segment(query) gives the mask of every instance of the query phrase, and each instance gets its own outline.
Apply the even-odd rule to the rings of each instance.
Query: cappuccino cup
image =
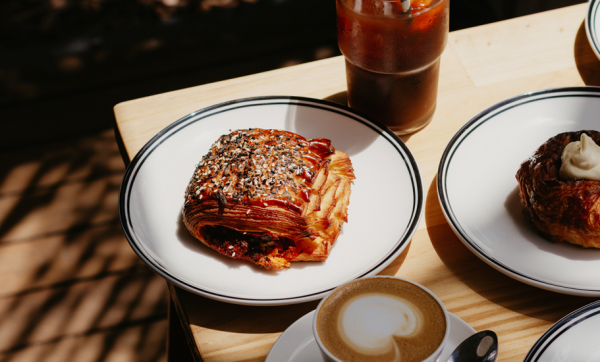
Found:
[[[313,322],[313,334],[325,360],[337,362],[371,361],[386,362],[433,362],[437,361],[448,338],[449,332],[449,318],[446,310],[439,298],[426,288],[409,280],[386,276],[376,276],[352,281],[337,288],[320,302],[315,312]]]

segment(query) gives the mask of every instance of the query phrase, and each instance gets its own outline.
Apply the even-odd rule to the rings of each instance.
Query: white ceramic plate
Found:
[[[591,47],[598,58],[600,59],[600,0],[589,0],[587,13],[585,21],[586,34]]]
[[[349,108],[321,100],[292,97],[261,97],[223,103],[193,113],[171,124],[152,138],[136,156],[126,171],[120,194],[120,217],[128,241],[139,257],[158,273],[181,288],[210,298],[233,303],[253,305],[282,305],[320,299],[332,289],[353,279],[376,274],[394,260],[410,242],[421,217],[424,197],[421,178],[416,162],[402,141],[385,127],[358,114]],[[296,262],[287,270],[269,271],[247,262],[227,258],[204,246],[189,233],[183,224],[181,214],[184,191],[198,162],[218,137],[232,130],[245,128],[283,129],[297,133],[307,138],[329,138],[333,146],[349,154],[355,171],[356,179],[351,191],[348,220],[326,262]]]
[[[325,361],[313,336],[312,329],[312,324],[315,311],[312,311],[299,319],[286,329],[273,346],[268,355],[265,362],[278,362],[282,361],[297,362],[318,362]],[[461,319],[453,314],[449,312],[450,330],[449,337],[440,356],[439,361],[446,361],[454,350],[463,340],[476,333],[474,329]]]
[[[562,132],[585,130],[600,130],[600,87],[574,87],[543,90],[521,95],[496,104],[474,117],[461,128],[449,143],[441,159],[437,179],[438,193],[444,213],[453,230],[466,246],[485,262],[511,277],[534,286],[562,293],[586,296],[600,296],[600,250],[583,248],[566,243],[553,243],[541,237],[523,216],[520,208],[519,191],[515,175],[521,164],[550,138]]]
[[[596,301],[579,309],[563,318],[556,323],[546,331],[534,345],[525,358],[524,362],[587,362],[600,361],[600,350],[599,346],[600,336],[600,301]]]

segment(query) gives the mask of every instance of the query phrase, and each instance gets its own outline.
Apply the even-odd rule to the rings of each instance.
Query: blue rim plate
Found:
[[[446,147],[439,165],[437,181],[439,199],[445,216],[456,235],[469,249],[490,266],[515,279],[537,287],[561,293],[586,296],[600,296],[600,279],[596,276],[600,268],[600,250],[583,248],[566,243],[553,243],[541,237],[525,219],[521,212],[518,186],[515,175],[522,162],[531,156],[545,141],[559,133],[585,129],[600,130],[600,123],[597,118],[600,113],[600,87],[572,87],[541,90],[517,96],[493,105],[468,121],[455,135]]]
[[[321,100],[296,97],[272,96],[236,100],[208,107],[181,118],[158,133],[139,152],[128,167],[121,186],[119,203],[121,223],[131,247],[148,266],[169,281],[186,290],[210,298],[231,303],[255,305],[277,305],[298,303],[319,299],[336,287],[353,279],[376,274],[392,262],[408,246],[421,218],[424,198],[421,176],[413,156],[401,140],[387,128],[347,107]],[[242,261],[229,259],[206,247],[193,238],[182,223],[181,212],[184,191],[197,163],[219,136],[241,128],[268,128],[288,130],[309,138],[328,138],[336,148],[349,154],[357,177],[351,191],[348,220],[326,262],[295,262],[289,270],[269,271]]]

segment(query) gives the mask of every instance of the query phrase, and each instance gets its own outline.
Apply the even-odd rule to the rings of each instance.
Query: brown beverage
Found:
[[[323,346],[332,354],[342,361],[388,361],[421,362],[434,353],[442,343],[446,334],[446,316],[444,310],[433,296],[418,286],[402,279],[385,277],[361,279],[348,283],[335,291],[322,302],[316,318],[316,330]]]
[[[440,59],[446,44],[449,25],[449,0],[411,0],[411,14],[402,13],[401,1],[367,0],[336,0],[338,44],[346,59],[346,69],[348,92],[348,102],[350,106],[371,116],[383,123],[399,134],[412,133],[426,126],[432,119],[436,106]]]

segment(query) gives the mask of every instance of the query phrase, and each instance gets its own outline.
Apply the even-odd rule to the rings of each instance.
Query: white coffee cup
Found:
[[[313,334],[325,360],[339,362],[370,360],[374,361],[433,362],[437,361],[448,339],[450,327],[448,313],[439,298],[426,288],[414,282],[405,279],[387,276],[377,276],[355,280],[338,287],[321,301],[314,314],[313,323]]]

